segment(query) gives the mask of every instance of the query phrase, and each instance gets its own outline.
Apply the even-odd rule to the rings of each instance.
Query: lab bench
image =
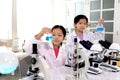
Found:
[[[120,71],[118,72],[111,72],[106,70],[102,70],[102,73],[96,75],[94,74],[87,73],[88,77],[89,80],[120,80]],[[0,80],[9,80],[7,79],[12,80],[17,80],[21,78],[21,70],[24,71],[26,70],[24,69],[20,69],[18,68],[15,72],[15,74],[13,75],[9,74],[11,75],[0,75]],[[64,74],[68,74],[71,75],[71,70],[73,70],[67,67],[64,66],[60,68],[61,74],[65,76]],[[18,58],[20,61],[25,57],[29,55],[25,53],[14,53]],[[27,67],[26,65],[25,67]]]

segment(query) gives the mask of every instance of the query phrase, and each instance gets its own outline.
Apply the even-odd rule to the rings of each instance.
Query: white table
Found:
[[[104,71],[100,74],[96,75],[88,73],[89,80],[120,80],[120,72],[112,72]]]
[[[112,72],[104,70],[103,71],[101,74],[94,75],[94,74],[87,73],[89,80],[120,80],[120,71],[118,72]],[[64,67],[66,68],[61,68],[61,71],[64,73],[70,74],[71,71],[69,70],[73,70],[68,68]]]

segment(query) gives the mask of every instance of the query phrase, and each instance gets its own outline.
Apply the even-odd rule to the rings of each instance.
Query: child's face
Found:
[[[87,26],[87,24],[86,19],[80,19],[79,22],[78,22],[75,24],[74,25],[77,31],[81,32],[85,31],[84,30]]]
[[[64,40],[64,36],[62,30],[59,28],[55,28],[57,29],[53,29],[52,34],[53,38],[52,42],[54,45],[55,46],[60,46],[61,42]]]

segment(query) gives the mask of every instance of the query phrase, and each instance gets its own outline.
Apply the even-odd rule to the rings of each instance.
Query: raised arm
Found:
[[[41,31],[39,33],[35,35],[35,39],[39,40],[45,33],[50,33],[51,31],[51,29],[47,27],[43,27]]]

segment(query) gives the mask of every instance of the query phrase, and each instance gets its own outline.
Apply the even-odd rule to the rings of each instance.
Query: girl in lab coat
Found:
[[[36,36],[35,34],[35,39],[38,40],[38,51],[41,56],[45,56],[44,57],[51,68],[54,68],[59,67],[64,65],[66,60],[66,55],[65,50],[61,47],[62,45],[62,43],[66,35],[66,31],[64,27],[60,25],[55,25],[52,29],[44,27]],[[50,42],[41,42],[40,38],[41,40],[41,38],[44,34],[48,34],[46,33],[51,33],[53,38],[54,39]]]
[[[69,58],[71,54],[74,54],[74,45],[73,47],[74,43],[74,38],[77,38],[78,48],[81,48],[82,52],[83,53],[80,53],[82,57],[81,57],[84,61],[85,59],[85,66],[84,67],[80,69],[80,74],[84,76],[81,76],[81,78],[85,78],[82,80],[88,80],[87,73],[87,71],[90,65],[89,64],[89,58],[87,53],[86,55],[86,51],[87,51],[79,42],[83,40],[84,40],[88,41],[86,40],[93,41],[98,39],[102,39],[103,34],[100,32],[93,32],[95,33],[86,30],[86,29],[88,25],[88,18],[84,15],[77,15],[74,19],[74,25],[75,29],[72,33],[68,34],[66,42],[66,48],[69,56],[68,56]],[[102,20],[101,18],[99,21],[100,24],[103,24],[104,22],[103,18]]]
[[[67,36],[66,47],[67,48],[71,48],[71,47],[74,43],[74,38],[77,37],[77,39],[78,43],[80,42],[78,41],[86,40],[87,41],[88,40],[92,42],[96,40],[103,40],[103,33],[101,32],[91,32],[87,30],[88,24],[88,18],[84,15],[77,15],[74,19],[74,24],[75,30]],[[103,19],[99,19],[98,23],[101,24],[105,23],[104,22],[104,20]],[[83,46],[79,44],[79,47],[79,48],[83,48]]]
[[[39,55],[44,57],[50,69],[50,74],[51,72],[50,76],[51,74],[51,79],[48,80],[65,80],[60,70],[63,65],[64,67],[66,60],[66,54],[67,56],[66,52],[62,47],[62,43],[66,35],[66,31],[64,27],[60,25],[55,25],[55,27],[54,25],[52,29],[51,29],[47,27],[43,27],[41,31],[37,34],[35,35],[33,40],[28,42],[24,47],[24,50],[25,48],[26,52],[30,52],[32,49],[32,45],[33,43],[37,43],[38,51]],[[44,34],[50,34],[48,33],[52,34],[52,36],[53,38],[51,42],[50,41],[48,42],[42,41],[42,38]]]

